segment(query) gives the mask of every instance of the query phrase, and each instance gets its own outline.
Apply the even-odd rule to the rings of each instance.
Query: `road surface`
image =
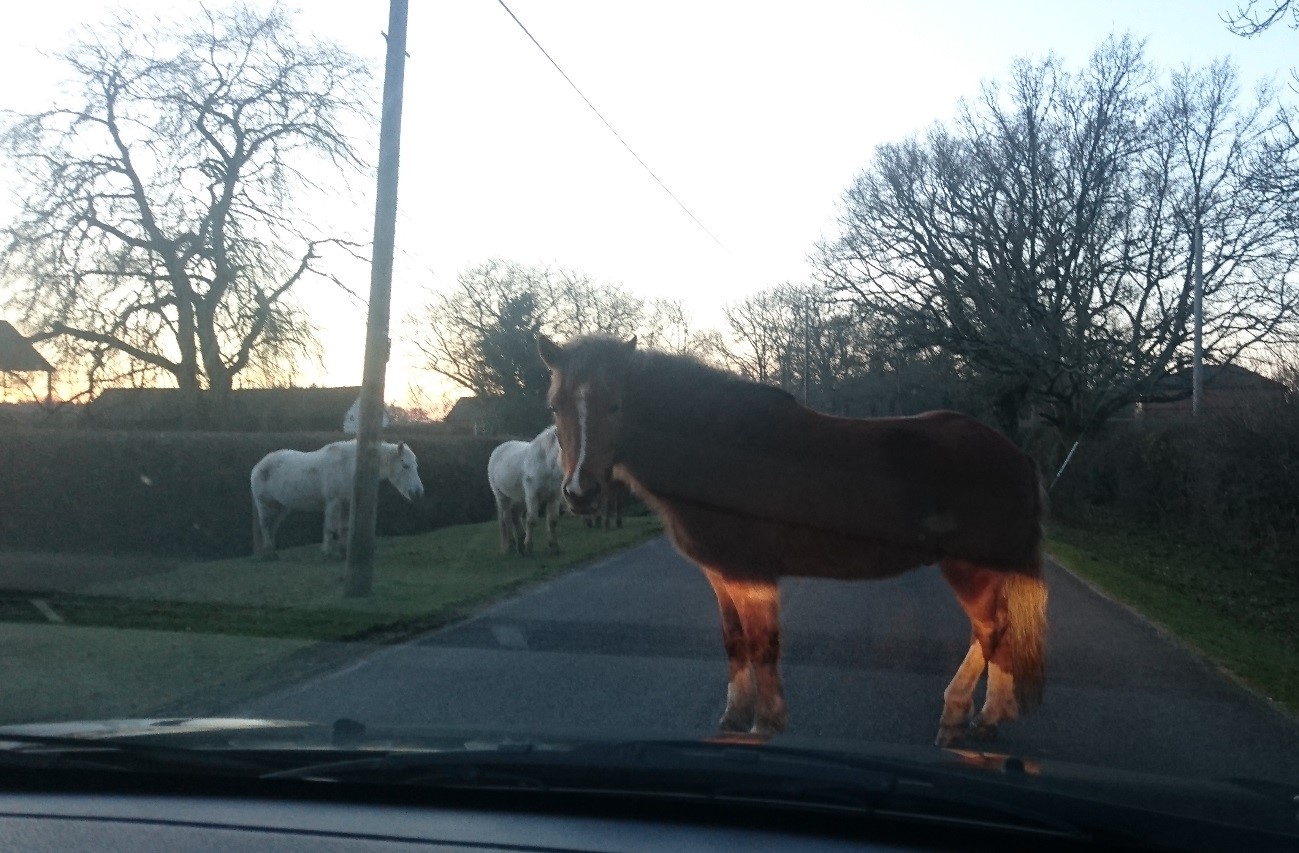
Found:
[[[379,726],[480,727],[528,732],[647,737],[699,737],[712,733],[724,705],[726,670],[714,597],[699,571],[678,556],[664,539],[656,539],[502,602],[463,622],[396,646],[380,648],[345,667],[279,690],[236,709],[239,714],[330,721],[344,716]],[[1037,714],[1003,726],[994,751],[1175,775],[1252,777],[1299,783],[1299,726],[1168,639],[1147,623],[1052,565],[1047,689]],[[791,722],[784,743],[827,740],[913,745],[933,743],[944,688],[967,649],[968,623],[936,570],[929,567],[887,581],[859,582],[789,579],[782,582],[784,638],[783,671]]]

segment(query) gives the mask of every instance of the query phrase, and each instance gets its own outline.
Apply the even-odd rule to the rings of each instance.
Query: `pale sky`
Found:
[[[981,80],[1003,77],[1014,58],[1056,52],[1075,68],[1112,32],[1148,38],[1148,57],[1165,68],[1232,55],[1248,83],[1273,76],[1285,87],[1291,66],[1299,64],[1299,34],[1281,26],[1249,42],[1229,33],[1218,17],[1235,6],[1231,0],[973,0],[722,2],[703,0],[506,0],[510,7],[638,154],[725,246],[716,245],[636,163],[494,0],[412,0],[409,23],[389,396],[398,402],[411,382],[432,385],[403,339],[402,315],[424,299],[424,286],[450,286],[459,270],[495,258],[573,268],[643,295],[682,299],[701,325],[720,325],[720,307],[777,282],[808,278],[807,256],[820,236],[829,235],[837,201],[878,144],[903,138],[953,114],[959,98],[976,95]],[[99,20],[112,3],[50,0],[8,10],[0,39],[1,106],[31,111],[50,104],[61,69],[38,54],[68,44],[72,25]],[[299,26],[374,59],[381,76],[388,2],[300,0]],[[309,300],[326,346],[325,372],[304,374],[304,382],[359,385],[363,312],[343,297],[320,293]],[[368,236],[373,217],[372,194],[343,199],[329,215],[358,236]],[[134,8],[185,9],[189,2],[132,2]],[[368,271],[350,270],[357,291],[368,290]]]

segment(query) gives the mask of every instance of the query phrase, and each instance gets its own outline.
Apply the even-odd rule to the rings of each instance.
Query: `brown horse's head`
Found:
[[[549,402],[556,424],[564,471],[563,495],[571,510],[578,514],[592,514],[598,510],[601,494],[608,484],[616,458],[616,448],[621,428],[623,382],[628,364],[636,346],[636,337],[625,342],[604,338],[581,338],[561,347],[543,335],[538,342],[539,354],[552,373]]]

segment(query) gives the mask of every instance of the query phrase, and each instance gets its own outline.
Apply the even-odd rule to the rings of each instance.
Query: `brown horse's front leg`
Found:
[[[756,685],[756,704],[751,734],[769,738],[787,727],[787,713],[779,670],[780,646],[779,603],[779,589],[776,577],[768,579],[728,579],[724,581],[726,590],[738,616],[747,648],[747,655]]]
[[[721,617],[723,638],[728,660],[728,683],[726,708],[718,724],[720,730],[730,732],[748,732],[753,725],[757,697],[752,668],[749,661],[748,646],[737,609],[720,574],[705,568],[705,574],[717,598]]]

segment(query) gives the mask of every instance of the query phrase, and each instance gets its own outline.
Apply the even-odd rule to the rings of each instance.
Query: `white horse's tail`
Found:
[[[252,513],[252,527],[253,557],[261,556],[264,546],[262,534],[260,514],[255,494],[250,493]]]

